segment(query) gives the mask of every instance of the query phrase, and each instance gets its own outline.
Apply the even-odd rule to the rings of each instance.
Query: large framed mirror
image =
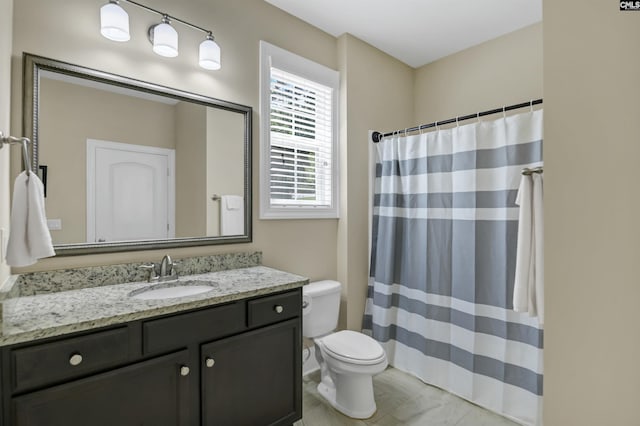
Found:
[[[32,165],[45,184],[47,217],[57,255],[69,255],[250,242],[252,238],[251,185],[252,107],[237,104],[30,54],[24,54],[24,132],[32,141]]]

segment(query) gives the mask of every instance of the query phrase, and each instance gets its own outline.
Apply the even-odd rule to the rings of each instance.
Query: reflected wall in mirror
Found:
[[[251,107],[231,103],[32,55],[24,54],[25,87],[24,100],[26,132],[33,140],[33,166],[47,165],[46,202],[47,216],[54,225],[51,234],[58,254],[79,254],[126,250],[244,242],[251,242]]]

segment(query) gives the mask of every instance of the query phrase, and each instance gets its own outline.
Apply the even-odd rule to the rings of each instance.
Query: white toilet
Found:
[[[358,332],[348,330],[333,332],[337,325],[339,312],[341,283],[327,280],[310,283],[303,287],[303,336],[314,339],[315,347],[315,355],[321,369],[321,381],[318,386],[319,393],[337,410],[350,417],[359,419],[370,418],[376,411],[373,389],[372,376],[383,371],[388,364],[386,355],[381,345],[370,337]]]

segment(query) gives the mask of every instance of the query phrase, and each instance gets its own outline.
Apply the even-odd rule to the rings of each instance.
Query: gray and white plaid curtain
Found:
[[[542,110],[411,136],[386,138],[377,144],[372,233],[371,266],[364,329],[384,346],[391,365],[415,375],[423,380],[524,424],[540,425],[543,375],[543,332],[536,319],[512,310],[518,222],[518,208],[515,202],[522,168],[542,166]]]

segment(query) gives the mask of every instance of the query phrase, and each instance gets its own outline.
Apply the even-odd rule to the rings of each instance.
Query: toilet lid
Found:
[[[385,356],[384,350],[379,343],[370,337],[361,333],[349,330],[344,330],[332,334],[322,339],[325,348],[329,353],[339,359],[351,360],[355,362],[369,363],[373,361],[376,362]]]

